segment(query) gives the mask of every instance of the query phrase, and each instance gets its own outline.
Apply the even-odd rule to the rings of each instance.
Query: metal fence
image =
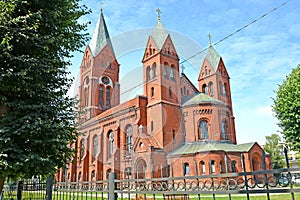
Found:
[[[86,200],[91,199],[175,199],[200,199],[205,198],[216,199],[221,198],[231,199],[235,196],[241,196],[242,199],[257,199],[257,196],[265,196],[265,199],[272,199],[272,195],[284,194],[283,199],[295,199],[296,192],[300,194],[300,187],[295,186],[299,183],[297,178],[300,169],[286,169],[271,170],[251,172],[233,173],[197,176],[190,176],[171,178],[143,179],[123,180],[116,180],[116,173],[111,173],[108,181],[82,182],[62,182],[54,184],[53,199],[61,200],[74,199],[82,199]]]
[[[108,180],[89,182],[58,182],[53,184],[51,180],[48,180],[48,184],[45,182],[33,182],[27,181],[9,184],[5,185],[3,194],[0,200],[23,199],[31,200],[36,199],[71,200],[75,199],[86,200],[109,199],[183,199],[233,199],[237,196],[241,199],[257,199],[259,195],[265,197],[262,199],[272,199],[272,195],[281,195],[283,200],[300,198],[300,168],[285,168],[283,169],[258,171],[254,172],[250,172],[215,174],[196,176],[189,176],[169,178],[119,180],[118,180],[115,173],[111,173]]]

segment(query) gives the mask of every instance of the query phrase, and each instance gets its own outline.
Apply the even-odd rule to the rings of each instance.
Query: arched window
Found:
[[[185,96],[186,94],[186,86],[184,86],[184,92],[183,90]]]
[[[98,105],[101,109],[103,107],[104,97],[104,87],[101,85],[99,85],[99,89],[98,100]]]
[[[109,158],[113,155],[114,151],[114,135],[113,131],[109,131],[108,136],[108,158]]]
[[[205,66],[205,75],[209,74],[208,73],[207,66]]]
[[[208,88],[206,84],[203,84],[202,87],[202,91],[204,94],[208,94]]]
[[[111,92],[111,88],[110,87],[106,87],[106,106],[109,107],[110,107]]]
[[[149,67],[149,80],[152,80],[153,78],[153,72],[152,68]]]
[[[150,44],[149,47],[150,57],[152,54],[152,46]]]
[[[151,97],[154,97],[154,87],[151,87]]]
[[[212,160],[210,162],[210,171],[211,173],[215,173],[216,172],[215,169],[215,162],[216,161]]]
[[[133,129],[131,125],[128,125],[126,128],[125,133],[126,131],[126,150],[127,152],[131,152],[132,147],[133,143]]]
[[[132,167],[128,167],[126,168],[125,169],[125,176],[124,177],[129,180],[131,179],[132,172],[130,171],[132,171],[131,168]]]
[[[222,95],[223,95],[223,85],[221,81],[219,81],[219,94]]]
[[[81,172],[79,172],[78,175],[78,182],[82,181],[81,180]]]
[[[206,173],[205,162],[204,161],[200,161],[200,166],[199,164],[200,170],[200,174],[205,174]]]
[[[223,90],[223,95],[226,96],[227,96],[227,85],[228,84],[224,83]]]
[[[190,174],[190,168],[188,163],[184,163],[183,166],[183,171],[184,175],[186,175]]]
[[[109,169],[106,171],[106,175],[107,181],[109,178],[109,174],[111,173],[111,169]]]
[[[99,148],[98,145],[98,136],[96,135],[94,135],[93,140],[93,154],[94,158],[97,156]]]
[[[221,132],[222,140],[226,140],[227,139],[226,136],[226,131],[227,125],[226,120],[223,120],[221,123]]]
[[[210,96],[213,96],[214,94],[213,83],[211,82],[210,81],[208,85],[209,87]]]
[[[220,173],[224,173],[223,164],[222,160],[221,162],[220,160]]]
[[[201,120],[199,124],[200,134],[200,139],[207,139],[208,137],[208,130],[207,121],[205,120]]]
[[[88,99],[89,95],[88,93],[89,87],[89,77],[86,77],[84,81],[84,92],[83,96],[84,102],[84,106],[87,106],[88,105],[88,101],[89,97]]]
[[[172,89],[170,85],[168,92],[169,90],[168,94],[169,92],[169,98],[172,98]]]
[[[153,76],[154,79],[156,76],[156,62],[154,62],[152,66]]]
[[[83,159],[85,152],[85,141],[86,140],[82,139],[80,141],[80,159]]]
[[[236,165],[236,161],[234,160],[232,161],[231,162],[231,171],[233,172],[237,172]]]
[[[148,66],[146,70],[147,81],[149,81],[151,79],[150,76],[150,66]]]
[[[170,79],[175,80],[174,73],[174,68],[173,64],[170,68]]]
[[[168,78],[168,63],[165,62],[164,65],[164,77],[167,78]]]
[[[95,171],[94,169],[91,173],[91,180],[94,180],[95,176]]]

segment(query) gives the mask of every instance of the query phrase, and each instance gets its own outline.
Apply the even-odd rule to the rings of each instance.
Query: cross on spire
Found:
[[[210,46],[212,46],[212,43],[211,38],[212,38],[210,34],[208,34],[209,42]]]
[[[100,11],[102,12],[103,11],[103,7],[104,3],[102,0],[100,3]]]
[[[158,8],[157,7],[156,11],[158,14],[158,20],[160,20],[160,13],[162,13],[160,9]]]

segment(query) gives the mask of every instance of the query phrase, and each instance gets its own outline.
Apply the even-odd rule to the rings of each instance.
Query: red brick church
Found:
[[[244,154],[246,171],[262,170],[262,148],[255,142],[243,144],[237,144],[234,118],[232,104],[229,76],[222,58],[211,44],[208,49],[199,72],[197,87],[192,82],[179,68],[179,57],[170,35],[164,27],[159,16],[157,23],[148,39],[142,59],[143,67],[143,93],[130,100],[120,104],[120,91],[119,76],[120,65],[117,60],[103,15],[102,10],[90,43],[86,47],[80,67],[79,99],[80,123],[79,131],[81,134],[73,148],[77,149],[76,159],[68,164],[67,169],[62,170],[57,175],[57,181],[86,181],[105,180],[110,172],[116,172],[119,179],[138,178],[175,177],[179,176],[226,173],[242,171],[241,155]],[[268,169],[271,165],[269,157],[266,164]]]

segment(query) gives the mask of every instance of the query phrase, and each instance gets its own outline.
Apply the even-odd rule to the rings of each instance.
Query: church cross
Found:
[[[160,9],[158,8],[157,7],[156,11],[158,14],[158,20],[160,20],[160,13],[162,13]]]

